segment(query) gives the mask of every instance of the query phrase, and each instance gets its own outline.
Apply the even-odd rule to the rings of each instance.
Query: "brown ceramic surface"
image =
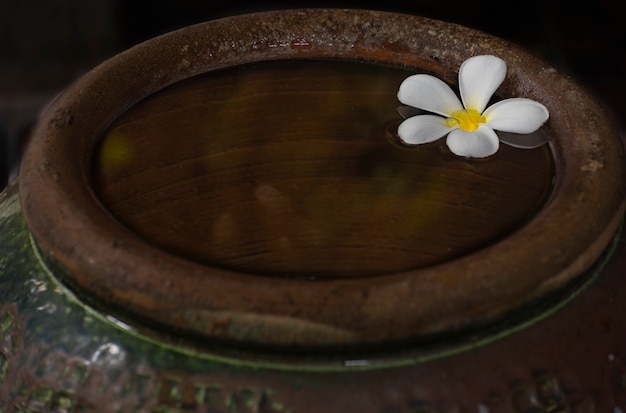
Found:
[[[38,125],[23,163],[20,187],[23,210],[34,237],[44,252],[65,270],[64,279],[96,304],[129,317],[202,338],[253,343],[257,345],[303,347],[320,349],[380,344],[426,336],[490,321],[558,289],[579,275],[597,259],[615,233],[624,209],[622,145],[601,111],[580,88],[552,68],[502,40],[450,24],[409,16],[366,11],[302,10],[230,18],[190,27],[149,41],[109,60],[82,78],[57,100]],[[238,64],[277,59],[335,58],[404,66],[419,71],[434,72],[453,84],[460,62],[476,54],[494,54],[505,59],[510,70],[500,92],[502,97],[524,96],[546,104],[552,116],[545,128],[555,164],[555,181],[551,196],[540,211],[521,228],[468,254],[433,265],[386,274],[384,265],[373,276],[323,277],[315,280],[287,279],[200,264],[155,247],[120,223],[103,207],[92,187],[93,163],[98,144],[113,123],[135,103],[169,85],[198,74]],[[461,168],[480,168],[479,163]]]

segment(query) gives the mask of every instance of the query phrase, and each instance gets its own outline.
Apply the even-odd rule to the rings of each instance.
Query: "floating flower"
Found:
[[[549,116],[548,110],[541,104],[528,98],[511,98],[500,101],[486,108],[493,94],[504,80],[506,73],[506,63],[500,58],[489,55],[473,56],[464,62],[459,69],[459,86],[461,101],[447,84],[438,78],[425,74],[412,75],[403,81],[398,92],[398,100],[404,104],[432,113],[413,116],[403,121],[398,128],[398,135],[406,144],[420,144],[432,142],[447,135],[446,144],[453,153],[460,156],[479,158],[491,156],[498,150],[500,140],[495,131],[508,132],[518,134],[530,134],[539,129]]]

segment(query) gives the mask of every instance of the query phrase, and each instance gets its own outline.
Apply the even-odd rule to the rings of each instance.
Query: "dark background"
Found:
[[[305,7],[351,7],[403,12],[459,23],[518,43],[570,75],[589,90],[607,109],[622,132],[626,123],[626,16],[621,9],[621,0],[527,0],[509,1],[481,0],[399,0],[349,2],[343,1],[275,1],[251,3],[202,0],[139,0],[0,0],[0,187],[4,187],[10,176],[15,176],[20,153],[38,112],[57,93],[83,73],[107,58],[139,42],[159,34],[187,25],[225,16],[263,10]]]

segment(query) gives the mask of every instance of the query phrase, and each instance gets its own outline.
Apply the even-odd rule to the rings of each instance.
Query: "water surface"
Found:
[[[466,255],[501,239],[527,222],[542,207],[551,190],[554,163],[547,145],[529,151],[503,146],[495,156],[481,160],[466,160],[450,153],[443,140],[410,148],[396,143],[395,130],[401,121],[396,94],[400,82],[414,71],[355,62],[295,60],[253,63],[204,74],[173,85],[135,105],[112,125],[95,154],[93,180],[98,197],[117,219],[153,245],[200,263],[257,274],[307,278],[368,276],[429,266]]]

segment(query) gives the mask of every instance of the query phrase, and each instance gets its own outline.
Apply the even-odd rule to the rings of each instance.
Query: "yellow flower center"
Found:
[[[485,123],[486,121],[485,117],[483,116],[477,111],[473,109],[466,110],[458,110],[452,113],[450,117],[446,119],[446,123],[448,127],[453,127],[458,125],[461,130],[468,131],[475,131],[478,127],[480,123]]]

